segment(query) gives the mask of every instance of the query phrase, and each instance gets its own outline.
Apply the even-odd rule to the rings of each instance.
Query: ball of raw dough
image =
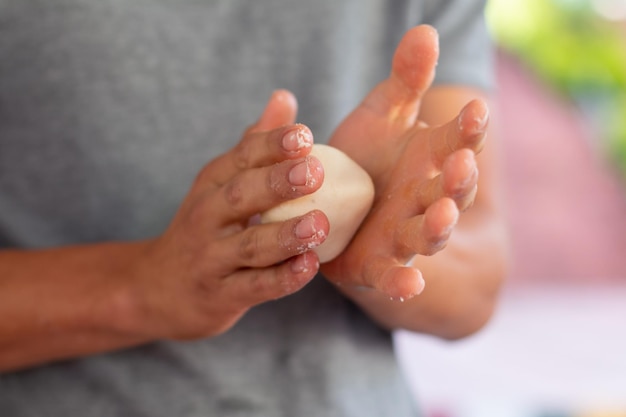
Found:
[[[371,207],[374,196],[374,188],[373,183],[366,171],[344,153],[336,148],[326,145],[314,144],[311,154],[319,159],[324,169],[324,183],[315,193],[285,202],[261,214],[261,222],[266,223],[284,220],[302,215],[314,209],[318,209],[324,212],[328,218],[330,223],[329,235],[323,244],[314,249],[317,253],[321,262],[330,261],[342,252],[350,241]]]

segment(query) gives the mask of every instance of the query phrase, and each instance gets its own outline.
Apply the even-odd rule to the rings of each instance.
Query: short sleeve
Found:
[[[439,33],[440,49],[440,56],[435,80],[435,84],[463,84],[491,91],[495,86],[493,62],[493,45],[486,26],[484,9],[486,1],[480,0],[424,0],[424,6],[423,23],[429,24],[435,27]]]

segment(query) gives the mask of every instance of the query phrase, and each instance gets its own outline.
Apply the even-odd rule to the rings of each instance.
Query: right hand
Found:
[[[209,163],[199,174],[169,227],[163,235],[149,242],[134,270],[135,284],[134,298],[138,298],[138,317],[141,327],[152,338],[188,339],[213,336],[228,330],[252,306],[296,292],[314,277],[320,267],[317,256],[311,249],[321,244],[329,233],[328,218],[318,210],[283,222],[267,224],[250,224],[251,217],[278,204],[316,191],[323,183],[323,170],[318,159],[308,156],[313,141],[311,131],[305,126],[292,124],[295,117],[295,100],[288,92],[280,91],[274,94],[259,122],[247,130],[238,145],[228,152]]]

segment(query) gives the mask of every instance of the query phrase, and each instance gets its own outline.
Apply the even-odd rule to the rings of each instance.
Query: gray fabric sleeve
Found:
[[[495,85],[493,63],[493,46],[486,25],[484,14],[485,0],[425,0],[424,5],[424,22],[433,26],[438,30],[440,43],[440,55],[435,84],[464,84],[491,91]]]

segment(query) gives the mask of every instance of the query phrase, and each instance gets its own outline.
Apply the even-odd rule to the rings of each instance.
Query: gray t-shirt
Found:
[[[198,171],[209,160],[233,147],[244,128],[257,118],[272,90],[290,88],[300,100],[300,121],[311,127],[318,142],[324,142],[336,125],[388,71],[392,53],[405,30],[421,21],[433,24],[440,31],[441,53],[437,82],[490,87],[491,69],[481,1],[309,0],[0,0],[0,247],[41,248],[75,243],[146,238],[163,232]],[[253,308],[232,330],[216,338],[185,343],[161,342],[0,376],[0,417],[136,416],[167,417],[224,416],[415,416],[414,406],[394,358],[390,335],[377,327],[320,276],[296,295]]]

